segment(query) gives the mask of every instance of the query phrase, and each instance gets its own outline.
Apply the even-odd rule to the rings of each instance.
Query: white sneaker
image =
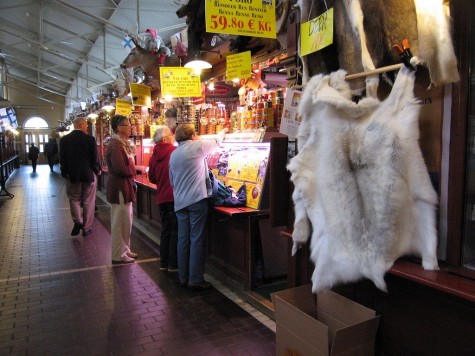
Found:
[[[131,251],[127,252],[126,255],[130,258],[134,258],[134,259],[138,257],[138,254]]]
[[[112,264],[121,264],[134,263],[135,261],[134,259],[127,256],[126,256],[121,260],[112,260]]]

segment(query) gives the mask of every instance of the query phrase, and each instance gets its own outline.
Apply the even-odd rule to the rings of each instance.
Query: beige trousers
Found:
[[[133,217],[133,209],[132,202],[128,203],[124,203],[123,193],[119,192],[119,204],[111,204],[111,236],[112,240],[111,244],[112,250],[112,260],[116,261],[120,261],[125,259],[127,252],[130,252],[130,240]]]

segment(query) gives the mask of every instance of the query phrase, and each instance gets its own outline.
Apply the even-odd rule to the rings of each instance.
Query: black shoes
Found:
[[[206,281],[204,281],[198,284],[196,284],[188,283],[188,288],[195,290],[204,290],[208,289],[212,287],[212,284]]]
[[[79,223],[75,223],[73,228],[71,232],[71,235],[74,236],[78,235],[83,227],[83,224]]]

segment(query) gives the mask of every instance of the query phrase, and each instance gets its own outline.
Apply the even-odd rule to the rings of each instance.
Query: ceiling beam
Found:
[[[112,76],[108,70],[91,63],[88,61],[78,57],[74,58],[66,55],[56,50],[46,47],[42,44],[37,41],[22,37],[22,35],[13,33],[12,31],[1,30],[15,37],[19,37],[27,41],[40,47],[41,50],[71,62],[75,62],[90,66],[111,76]],[[111,68],[116,70],[117,66]]]

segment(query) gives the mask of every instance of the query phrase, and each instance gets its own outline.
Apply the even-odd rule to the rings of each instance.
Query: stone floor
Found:
[[[111,266],[109,206],[98,199],[93,234],[85,238],[71,236],[72,223],[65,191],[65,180],[61,178],[58,167],[51,173],[47,165],[39,165],[36,174],[32,174],[30,166],[23,166],[8,180],[7,189],[14,197],[0,196],[0,355],[268,355],[275,355],[275,323],[240,299],[211,277],[214,287],[207,291],[197,292],[180,287],[175,273],[159,272],[159,255],[157,247],[134,228],[131,246],[140,256],[136,264]]]

